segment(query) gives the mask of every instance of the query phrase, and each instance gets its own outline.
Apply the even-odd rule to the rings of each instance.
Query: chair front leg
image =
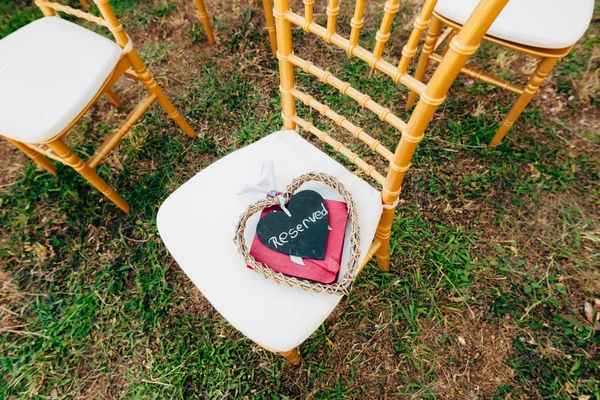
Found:
[[[211,26],[209,16],[205,4],[204,0],[195,0],[197,11],[198,16],[205,30],[209,43],[214,43],[215,41],[213,31]]]
[[[422,81],[427,69],[431,55],[436,44],[437,39],[441,32],[443,25],[442,21],[434,15],[432,17],[432,21],[429,27],[425,41],[422,49],[414,76],[417,80]],[[411,91],[408,97],[405,109],[408,110],[413,106],[416,100],[417,92]]]
[[[490,147],[496,147],[502,140],[514,124],[537,91],[539,87],[558,61],[558,58],[543,58],[538,64],[535,71],[530,77],[528,82],[523,91],[503,121],[495,135],[490,143]]]
[[[272,0],[263,0],[263,6],[268,34],[271,48],[272,52],[275,57],[277,56],[277,42],[275,30],[275,22],[273,14],[273,7]]]
[[[4,138],[11,143],[25,154],[40,167],[55,176],[56,176],[56,167],[42,154],[34,150],[22,143],[9,138]]]
[[[395,214],[395,208],[384,208],[380,220],[376,233],[376,239],[380,242],[380,246],[376,253],[378,264],[381,271],[385,272],[389,271],[389,257],[390,241],[392,224]]]
[[[281,355],[293,364],[296,365],[300,365],[302,359],[296,347],[294,349],[284,352],[279,352],[280,356]]]
[[[119,195],[115,193],[109,185],[91,168],[82,160],[74,154],[71,150],[60,138],[51,142],[47,143],[48,147],[55,153],[64,160],[65,164],[73,168],[93,186],[97,189],[122,210],[128,214],[130,211],[130,207]]]

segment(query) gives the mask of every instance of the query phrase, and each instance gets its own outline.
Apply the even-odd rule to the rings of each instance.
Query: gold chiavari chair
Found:
[[[526,85],[522,87],[470,66],[463,67],[461,72],[473,78],[509,91],[520,96],[502,122],[489,145],[497,146],[512,127],[559,59],[568,55],[576,42],[583,36],[592,18],[594,4],[593,0],[566,1],[562,0],[511,0],[491,27],[484,40],[511,50],[539,59],[537,66],[530,76]],[[431,22],[415,73],[417,79],[422,80],[430,60],[440,63],[443,57],[434,51],[447,39],[451,38],[462,29],[465,22],[477,4],[479,0],[439,0],[435,7]],[[413,106],[418,93],[411,91],[406,106],[407,111]]]
[[[0,41],[0,134],[22,151],[41,167],[55,175],[55,168],[46,156],[73,168],[98,190],[125,212],[130,212],[130,207],[94,170],[152,105],[156,101],[189,137],[195,137],[195,132],[166,96],[146,68],[109,4],[108,0],[95,0],[102,17],[47,0],[35,0],[45,17],[24,26]],[[124,75],[140,81],[150,92],[130,113],[126,119],[114,130],[87,162],[79,158],[62,140],[77,121],[104,95],[117,107],[122,104],[111,88],[114,83]],[[115,39],[116,43],[78,25],[60,18],[56,12],[70,14],[108,28]]]
[[[341,296],[306,291],[279,284],[247,269],[232,240],[239,215],[246,211],[247,206],[265,197],[259,193],[236,196],[240,184],[255,182],[264,160],[271,160],[275,164],[277,188],[281,192],[292,179],[310,171],[326,173],[338,179],[352,195],[356,205],[360,230],[361,270],[374,255],[382,271],[388,271],[391,229],[405,174],[409,169],[412,156],[438,106],[443,103],[447,91],[469,57],[476,52],[485,33],[508,0],[482,0],[459,33],[453,38],[448,50],[429,82],[425,84],[406,73],[410,58],[415,54],[419,38],[428,24],[436,0],[427,0],[416,22],[416,28],[405,46],[399,64],[394,65],[382,57],[385,45],[388,40],[394,15],[399,10],[399,0],[387,0],[374,48],[370,50],[360,45],[359,40],[366,0],[356,0],[349,40],[337,32],[338,0],[330,0],[327,7],[327,23],[324,27],[314,21],[313,1],[305,1],[304,16],[292,11],[288,0],[275,0],[275,17],[284,131],[276,132],[213,163],[171,194],[161,206],[157,218],[159,233],[168,250],[189,277],[222,316],[245,335],[263,347],[281,354],[293,363],[300,363],[300,356],[296,348],[317,329],[340,301]],[[417,92],[420,99],[409,120],[404,121],[365,94],[294,52],[292,40],[292,25],[321,38],[324,43],[341,49],[387,75],[395,82]],[[401,136],[394,152],[364,130],[296,86],[294,68],[300,69],[351,98],[397,129]],[[343,144],[296,113],[296,105],[298,101],[315,110],[364,143],[388,164],[387,175],[379,171]],[[318,138],[359,168],[383,188],[379,191],[309,143],[296,132],[300,128]],[[336,192],[317,184],[309,187],[322,193],[323,197],[336,199]],[[246,225],[245,237],[247,244],[251,242],[255,232],[256,218]],[[342,259],[342,275],[345,268],[346,254]]]

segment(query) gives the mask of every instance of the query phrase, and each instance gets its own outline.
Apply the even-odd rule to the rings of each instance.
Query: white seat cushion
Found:
[[[39,143],[51,139],[65,129],[90,102],[114,69],[121,55],[121,48],[115,43],[89,30],[57,17],[44,17],[25,26],[0,40],[0,135],[24,142]]]
[[[196,175],[170,195],[159,209],[157,220],[159,233],[170,253],[189,277],[222,316],[250,339],[273,350],[286,351],[295,348],[315,331],[340,301],[341,296],[311,292],[278,284],[247,268],[233,241],[236,223],[248,205],[265,198],[263,193],[236,194],[240,185],[255,183],[259,180],[263,160],[273,160],[276,174],[277,190],[282,191],[297,176],[312,171],[328,173],[342,182],[351,193],[356,204],[359,218],[361,251],[363,261],[374,236],[382,210],[380,193],[364,181],[309,143],[293,131],[280,131],[270,135],[217,161]],[[325,198],[343,200],[338,193],[321,183],[307,183],[301,187],[319,191]],[[254,235],[259,212],[248,221],[245,234],[246,242],[250,244]],[[343,252],[341,277],[345,270],[349,252],[347,244]]]
[[[590,23],[593,14],[594,0],[510,0],[488,31],[488,35],[509,41],[525,45],[549,49],[569,47],[582,37]],[[439,0],[435,8],[437,13],[463,26],[480,0]]]

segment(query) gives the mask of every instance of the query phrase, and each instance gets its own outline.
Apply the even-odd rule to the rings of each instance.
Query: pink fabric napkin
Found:
[[[275,271],[287,275],[319,282],[329,284],[335,281],[340,270],[340,266],[348,216],[346,203],[332,200],[325,199],[326,206],[328,211],[328,223],[331,228],[328,232],[328,238],[326,247],[325,258],[322,260],[307,258],[302,258],[305,265],[300,265],[292,261],[289,255],[277,252],[263,245],[255,234],[251,247],[250,253],[256,260],[266,265]],[[268,212],[277,210],[281,211],[280,206],[273,206],[262,211],[261,218]],[[248,268],[252,269],[249,265]]]

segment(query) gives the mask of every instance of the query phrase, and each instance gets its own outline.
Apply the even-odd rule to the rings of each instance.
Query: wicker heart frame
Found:
[[[289,276],[276,272],[263,263],[257,261],[250,253],[244,237],[247,220],[254,214],[272,206],[280,204],[278,197],[265,199],[253,204],[249,205],[245,212],[240,216],[234,237],[234,242],[247,264],[264,277],[271,279],[280,284],[286,284],[292,287],[298,287],[308,291],[323,292],[340,295],[348,295],[352,285],[359,271],[360,245],[358,218],[355,204],[349,191],[338,180],[331,176],[323,173],[309,172],[294,179],[282,194],[286,205],[294,193],[306,182],[315,181],[323,183],[337,191],[344,199],[347,205],[350,228],[349,244],[350,248],[350,255],[344,275],[341,281],[330,284],[326,284]]]

